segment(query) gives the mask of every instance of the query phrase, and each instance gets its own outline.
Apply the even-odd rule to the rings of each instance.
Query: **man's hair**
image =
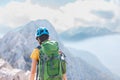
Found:
[[[49,39],[49,35],[45,34],[41,35],[43,36],[38,37],[40,40],[40,44],[46,40],[47,40]]]

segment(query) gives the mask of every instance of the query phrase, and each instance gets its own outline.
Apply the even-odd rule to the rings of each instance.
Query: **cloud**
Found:
[[[115,18],[111,19],[111,21],[116,19],[117,17],[118,19],[119,13],[119,6],[111,2],[107,2],[103,0],[90,0],[92,1],[87,0],[81,1],[79,0],[74,3],[71,3],[63,7],[61,7],[61,8],[66,15],[70,15],[72,18],[73,16],[73,20],[75,18],[84,20],[90,22],[94,22],[105,23],[110,20],[106,20],[105,18],[101,18],[99,15],[95,16],[97,15],[90,12],[93,11],[93,10],[96,11],[105,11],[105,12],[109,11],[114,13],[114,17]],[[82,24],[79,25],[81,25],[83,24],[80,22],[78,22]]]
[[[34,4],[29,0],[25,0],[27,1],[20,3],[22,2],[17,2],[13,1],[5,6],[4,7],[0,7],[0,24],[6,24],[14,28],[24,24],[32,20],[41,19],[45,19],[49,20],[58,31],[62,31],[72,27],[81,25],[86,25],[86,22],[97,22],[102,23],[107,22],[107,20],[98,16],[97,16],[90,12],[93,10],[97,10],[110,11],[114,12],[114,17],[111,21],[117,17],[119,15],[118,10],[118,6],[113,4],[113,3],[108,2],[101,0],[90,0],[92,1],[86,0],[78,0],[75,2],[71,3],[67,3],[67,4],[56,9],[55,9],[48,7],[42,6],[39,4]]]
[[[66,5],[67,3],[71,3],[77,1],[75,0],[58,0],[60,1],[56,0],[32,0],[30,1],[34,4],[38,4],[44,6],[51,7],[52,8],[56,8]]]
[[[30,21],[31,20],[42,19],[46,19],[50,21],[52,23],[57,22],[58,24],[60,24],[58,23],[63,24],[59,22],[59,20],[60,22],[59,17],[63,17],[63,13],[59,10],[54,9],[56,10],[47,7],[43,7],[39,5],[34,5],[32,4],[28,1],[27,1],[24,3],[12,2],[6,6],[4,7],[0,7],[0,11],[2,11],[0,14],[0,23],[3,24],[7,24],[12,27],[20,26],[21,25],[25,23]]]
[[[0,6],[4,6],[8,4],[13,1],[18,2],[25,2],[25,0],[0,0]]]
[[[0,24],[0,39],[3,35],[4,37],[4,34],[13,29],[9,27],[10,26]]]
[[[101,17],[102,18],[110,20],[114,17],[114,13],[111,11],[107,11],[97,10],[99,11],[93,10],[94,11],[90,11],[97,16]]]

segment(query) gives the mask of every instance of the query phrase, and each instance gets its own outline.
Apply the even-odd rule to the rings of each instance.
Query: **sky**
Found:
[[[61,32],[74,27],[79,26],[92,25],[99,24],[103,24],[109,22],[113,22],[118,18],[119,14],[119,7],[120,1],[118,0],[58,0],[60,1],[56,0],[0,0],[0,36],[2,36],[7,32],[12,29],[16,28],[29,22],[32,20],[43,19],[47,19],[55,28],[58,32]]]

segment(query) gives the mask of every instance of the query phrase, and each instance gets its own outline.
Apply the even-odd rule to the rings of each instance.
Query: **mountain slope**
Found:
[[[66,42],[64,43],[66,46],[78,49],[88,51],[86,52],[91,52],[98,57],[101,62],[114,73],[120,76],[120,68],[119,70],[120,64],[119,65],[120,57],[119,59],[120,55],[119,53],[120,51],[119,46],[120,48],[120,42],[119,44],[120,39],[120,35],[118,34],[115,35],[103,36],[90,39],[88,39],[83,41],[73,42],[75,43],[71,42],[68,42],[70,43]]]
[[[119,79],[120,79],[119,76],[118,76],[114,74],[104,65],[103,65],[97,57],[98,56],[96,56],[93,54],[87,51],[75,49],[76,48],[70,48],[70,46],[67,47],[69,51],[70,51],[73,56],[81,59],[86,62],[90,65],[97,69],[110,76],[113,76],[116,80]]]
[[[38,20],[36,21],[32,21],[29,23],[14,30],[8,33],[2,38],[0,48],[0,57],[4,59],[10,63],[13,67],[22,69],[26,70],[30,70],[31,64],[31,59],[29,57],[32,51],[38,44],[36,40],[34,35],[37,28],[41,26],[47,27],[50,32],[50,38],[59,42],[60,48],[65,54],[67,57],[66,59],[68,64],[67,65],[67,72],[68,80],[116,80],[111,76],[110,76],[99,70],[95,68],[79,58],[73,57],[71,54],[64,46],[59,40],[58,36],[55,30],[51,24],[46,20]]]
[[[100,59],[96,58],[98,57],[87,51],[81,50],[79,50],[74,48],[70,48],[70,47],[71,46],[67,47],[70,52],[71,52],[74,57],[76,57],[80,58],[85,61],[92,66],[93,66],[98,69],[100,70],[108,73],[110,71],[98,60]]]

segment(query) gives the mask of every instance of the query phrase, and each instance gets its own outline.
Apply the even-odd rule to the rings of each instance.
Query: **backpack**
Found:
[[[59,50],[58,43],[56,41],[52,41],[46,40],[48,41],[44,41],[41,45],[40,52],[40,56],[38,66],[38,80],[62,80],[62,74],[66,72],[66,68],[64,67],[66,67],[65,62],[66,61],[61,59],[61,55],[59,54]]]

